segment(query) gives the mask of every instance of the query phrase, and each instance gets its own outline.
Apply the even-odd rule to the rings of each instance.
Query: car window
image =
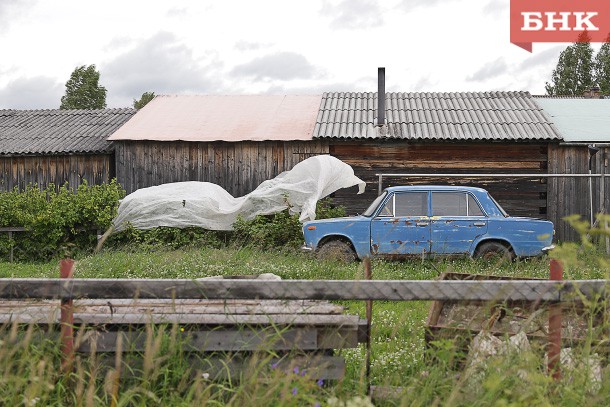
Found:
[[[385,197],[387,195],[387,191],[384,191],[382,194],[377,197],[367,209],[363,212],[363,216],[367,216],[368,217],[372,216],[374,212]]]
[[[471,195],[463,192],[432,192],[432,210],[433,216],[484,216],[484,215],[476,201]]]
[[[379,215],[380,216],[393,216],[397,217],[416,216],[427,216],[428,212],[428,192],[414,192],[412,193],[396,193],[389,199]]]

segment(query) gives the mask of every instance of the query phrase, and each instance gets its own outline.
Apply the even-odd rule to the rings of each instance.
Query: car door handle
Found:
[[[417,221],[416,226],[427,226],[430,224],[427,222],[418,222]]]
[[[474,222],[473,225],[478,227],[485,226],[486,224],[486,222]]]

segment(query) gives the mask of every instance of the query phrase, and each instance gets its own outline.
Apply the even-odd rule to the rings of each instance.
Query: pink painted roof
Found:
[[[322,97],[321,95],[227,95],[161,95],[156,97],[113,134],[108,140],[203,141],[252,141],[275,140],[311,140]]]

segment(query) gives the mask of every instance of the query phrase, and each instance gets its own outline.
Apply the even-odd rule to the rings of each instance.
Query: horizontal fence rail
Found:
[[[75,299],[79,298],[102,299],[134,298],[147,299],[218,299],[351,300],[380,300],[395,301],[438,300],[495,301],[500,300],[566,302],[574,301],[576,295],[588,299],[606,295],[610,280],[551,281],[547,280],[473,281],[384,280],[283,280],[279,281],[257,280],[241,280],[129,279],[0,279],[0,299]]]

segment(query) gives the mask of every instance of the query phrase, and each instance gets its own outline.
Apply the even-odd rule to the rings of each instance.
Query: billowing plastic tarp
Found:
[[[185,182],[171,183],[140,189],[125,197],[120,203],[117,216],[113,221],[115,231],[121,231],[129,225],[137,229],[149,229],[162,226],[182,228],[194,226],[214,230],[230,230],[239,215],[247,220],[262,214],[273,214],[289,208],[292,214],[300,214],[300,221],[315,219],[316,202],[339,189],[359,185],[359,194],[364,192],[365,182],[355,176],[352,167],[333,156],[321,155],[309,158],[297,164],[294,168],[260,184],[253,192],[241,197],[234,197],[221,187],[215,184],[206,182]]]

